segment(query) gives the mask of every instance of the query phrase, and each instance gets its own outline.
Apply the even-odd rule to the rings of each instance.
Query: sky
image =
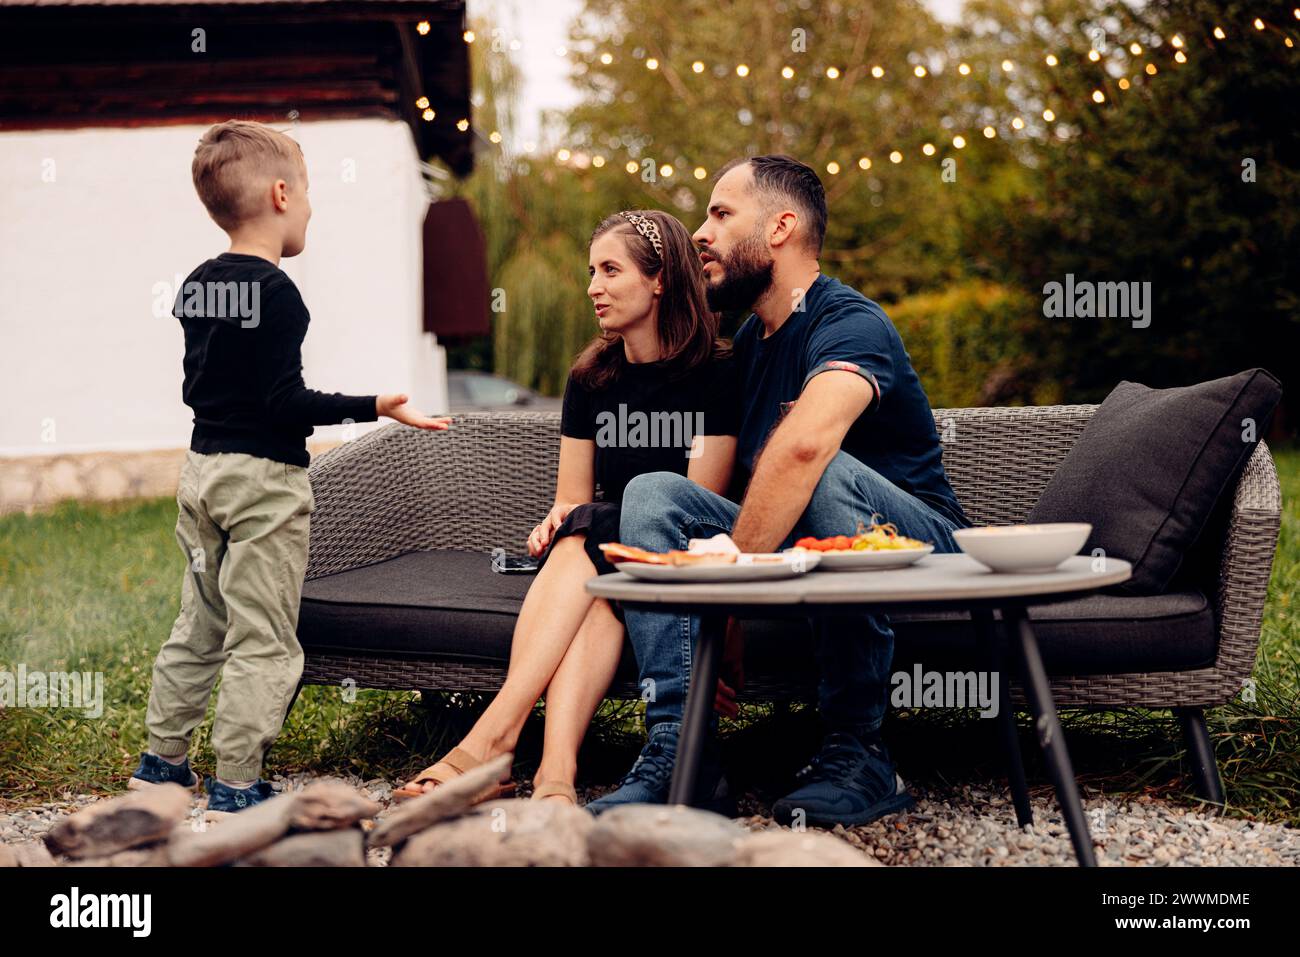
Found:
[[[568,80],[569,61],[555,51],[564,47],[571,22],[582,7],[582,0],[468,0],[469,16],[487,15],[505,31],[505,35],[519,42],[520,46],[513,54],[523,73],[520,109],[517,121],[518,149],[524,149],[529,142],[535,143],[540,139],[542,110],[561,109],[574,104],[577,94]],[[963,0],[922,0],[939,20],[953,22],[959,14]]]

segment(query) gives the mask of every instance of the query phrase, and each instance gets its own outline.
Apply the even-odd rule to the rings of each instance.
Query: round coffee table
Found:
[[[896,610],[964,610],[970,613],[978,644],[987,665],[1000,676],[1005,673],[1011,647],[1044,756],[1080,865],[1095,866],[1095,857],[1074,774],[1034,632],[1025,607],[1072,599],[1126,581],[1132,574],[1128,561],[1076,555],[1052,571],[1036,573],[994,573],[965,554],[934,554],[902,569],[849,572],[814,571],[787,579],[728,583],[673,583],[640,581],[622,572],[595,577],[586,584],[590,594],[642,610],[701,616],[699,648],[691,674],[669,799],[670,803],[690,803],[714,697],[727,616],[764,617],[776,611],[807,615],[818,630],[825,616]],[[1009,783],[1020,826],[1033,822],[1007,682],[999,679],[998,729],[1007,763]],[[999,640],[994,611],[999,611],[1007,641]]]

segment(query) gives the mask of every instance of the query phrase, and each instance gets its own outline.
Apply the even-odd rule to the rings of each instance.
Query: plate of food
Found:
[[[599,546],[608,559],[622,572],[641,580],[661,582],[730,582],[790,578],[811,570],[820,563],[822,556],[816,552],[742,553],[726,533],[707,539],[691,539],[686,550],[654,552],[618,543],[603,543]]]
[[[901,535],[892,523],[878,523],[874,514],[870,527],[859,521],[857,533],[853,536],[843,535],[821,538],[807,537],[799,539],[785,554],[819,555],[821,559],[817,567],[829,571],[850,571],[901,568],[912,564],[933,552],[934,545]]]

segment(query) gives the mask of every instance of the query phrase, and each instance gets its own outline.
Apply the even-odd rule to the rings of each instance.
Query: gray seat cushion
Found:
[[[516,616],[534,576],[494,574],[487,554],[465,551],[412,552],[386,561],[309,581],[304,588],[298,634],[307,653],[438,659],[503,664],[507,663]],[[1097,595],[1029,610],[1047,670],[1053,674],[1071,675],[1185,670],[1212,665],[1215,657],[1216,633],[1213,609],[1201,592],[1190,591],[1147,597]],[[965,612],[898,613],[891,617],[896,633],[895,670],[904,670],[919,662],[929,670],[970,669],[979,663],[974,635]],[[746,623],[746,667],[749,677],[768,675],[810,680],[815,673],[806,619],[750,621]],[[635,677],[635,664],[628,644],[619,677]]]

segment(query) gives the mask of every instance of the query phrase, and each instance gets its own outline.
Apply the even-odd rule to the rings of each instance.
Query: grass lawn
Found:
[[[0,711],[0,807],[37,803],[72,793],[120,791],[146,741],[143,719],[154,656],[177,612],[183,559],[173,537],[176,502],[158,498],[107,505],[64,504],[42,514],[0,517],[0,670],[54,670],[104,673],[104,712],[96,719],[71,709],[17,708]],[[1208,714],[1232,814],[1300,825],[1300,608],[1300,448],[1274,450],[1282,482],[1284,512],[1255,673],[1255,702],[1237,701]],[[339,688],[305,688],[268,760],[267,774],[307,769],[396,779],[421,768],[457,740],[484,704],[478,696],[447,695],[422,702],[418,693],[361,691],[347,696]],[[1063,719],[1080,780],[1109,793],[1156,791],[1173,800],[1196,803],[1182,776],[1183,755],[1176,723],[1168,712],[1133,710],[1105,714],[1066,712]],[[919,711],[890,715],[886,733],[907,780],[939,784],[1001,773],[986,724],[963,712]],[[771,798],[816,747],[817,727],[810,708],[787,713],[750,705],[736,722],[724,722],[729,766],[741,785]],[[584,781],[611,784],[626,770],[638,747],[636,706],[606,701],[581,756]],[[529,724],[519,748],[517,774],[530,774],[540,751],[540,711]],[[210,716],[196,733],[191,757],[202,774],[211,770]],[[1030,762],[1031,786],[1047,788],[1043,767]],[[1029,730],[1022,728],[1025,757],[1033,753]]]

